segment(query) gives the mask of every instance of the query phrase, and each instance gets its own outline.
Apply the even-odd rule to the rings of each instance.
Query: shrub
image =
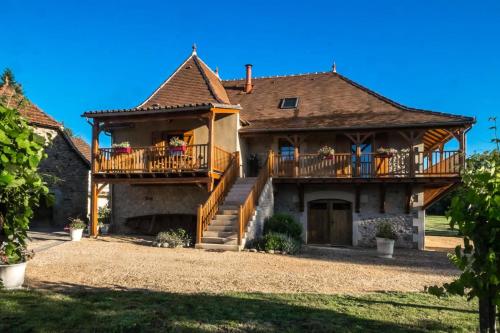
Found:
[[[2,99],[0,99],[0,146],[2,151],[0,161],[0,245],[2,249],[2,259],[10,264],[23,262],[29,259],[26,255],[26,247],[27,231],[35,208],[39,207],[39,201],[44,197],[50,206],[52,198],[46,185],[38,172],[38,166],[42,159],[46,157],[44,151],[45,139],[35,133],[32,129],[16,110],[5,107]],[[7,75],[12,76],[9,71],[2,76],[4,86]],[[11,84],[15,81],[10,77]]]
[[[186,230],[180,228],[176,230],[171,230],[163,232],[158,233],[153,244],[153,246],[173,248],[182,247],[189,247],[191,244],[191,239]]]
[[[263,244],[264,250],[269,251],[273,250],[274,251],[280,251],[291,254],[296,254],[300,249],[301,245],[300,241],[297,240],[286,234],[270,232],[264,236],[263,240]]]
[[[68,226],[71,229],[85,229],[87,225],[86,224],[82,219],[78,218],[69,218],[67,219],[71,221],[70,222]]]
[[[291,216],[287,214],[278,213],[267,219],[264,225],[264,235],[265,235],[271,232],[279,233],[288,235],[297,241],[301,241],[302,231],[302,226]]]
[[[385,220],[378,224],[377,229],[376,237],[388,239],[395,240],[397,239],[397,235],[391,222],[387,220]]]

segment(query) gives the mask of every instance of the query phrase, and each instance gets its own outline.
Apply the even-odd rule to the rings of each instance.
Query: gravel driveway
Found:
[[[289,293],[293,292],[331,293],[387,291],[420,291],[427,285],[440,284],[451,280],[458,272],[449,263],[445,253],[437,252],[396,249],[396,258],[391,260],[376,258],[374,250],[331,248],[326,249],[306,248],[300,256],[291,256],[246,252],[215,252],[191,249],[168,249],[151,247],[147,241],[130,237],[104,237],[99,239],[84,239],[80,242],[66,242],[38,253],[34,260],[29,262],[27,272],[27,286],[36,288],[93,287],[119,289],[147,289],[174,292],[224,292],[228,291]]]

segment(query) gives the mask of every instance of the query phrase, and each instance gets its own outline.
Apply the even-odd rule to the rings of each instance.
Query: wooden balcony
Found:
[[[432,178],[439,179],[458,179],[463,162],[460,151],[433,151],[431,152],[402,152],[394,154],[363,153],[359,155],[346,153],[338,153],[328,157],[322,157],[317,154],[295,154],[295,156],[283,156],[275,153],[272,162],[273,177],[278,180],[309,179],[331,180],[338,182],[388,181],[421,180]]]
[[[213,166],[209,165],[209,144],[195,144],[177,148],[165,146],[159,147],[154,146],[144,147],[116,148],[100,148],[95,158],[95,167],[94,176],[97,178],[108,178],[113,179],[126,178],[155,178],[176,177],[211,176],[216,177],[224,171],[229,163],[231,154],[216,146],[213,149]]]

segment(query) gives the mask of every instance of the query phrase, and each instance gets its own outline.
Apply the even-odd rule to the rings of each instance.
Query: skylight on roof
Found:
[[[291,98],[283,98],[281,101],[280,107],[281,109],[285,109],[296,108],[298,104],[298,97],[293,97]]]

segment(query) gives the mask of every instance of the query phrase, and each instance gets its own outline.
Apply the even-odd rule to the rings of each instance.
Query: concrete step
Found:
[[[235,206],[235,208],[227,209],[220,208],[217,214],[230,215],[234,215],[238,214],[238,211]]]
[[[214,231],[208,230],[203,233],[203,237],[208,237],[227,238],[237,238],[237,234],[234,230],[226,231]]]
[[[237,231],[237,226],[232,224],[233,225],[215,225],[212,223],[208,226],[207,231],[204,232],[205,235],[208,231],[219,232],[232,232]]]
[[[200,243],[195,245],[195,248],[199,249],[212,250],[231,251],[238,251],[240,250],[238,245],[222,244],[221,244]]]
[[[217,214],[214,218],[213,220],[218,221],[235,221],[237,220],[238,216],[234,214],[229,215],[223,214]]]
[[[202,237],[202,241],[203,243],[218,244],[233,245],[237,245],[238,241],[238,239],[236,238],[229,238],[211,237]]]
[[[210,225],[217,226],[231,226],[236,225],[236,221],[228,220],[212,220],[210,224]]]

